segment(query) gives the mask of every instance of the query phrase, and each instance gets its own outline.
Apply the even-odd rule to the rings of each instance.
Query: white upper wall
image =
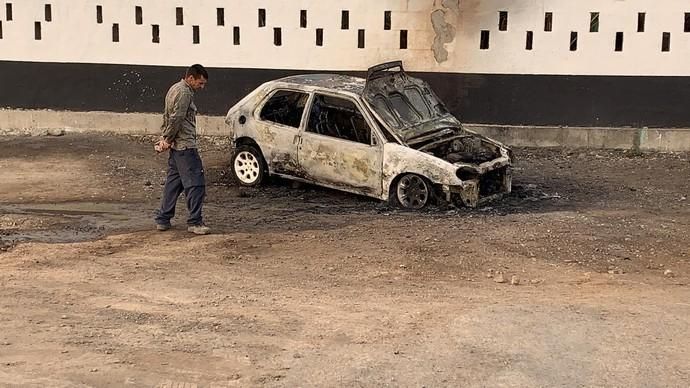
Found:
[[[684,16],[690,9],[690,0],[417,0],[146,0],[4,0],[0,5],[2,36],[0,40],[0,60],[87,63],[108,63],[187,66],[194,61],[212,67],[236,67],[322,70],[364,70],[372,64],[402,58],[409,70],[475,73],[631,75],[671,75],[690,76],[690,32],[684,32]],[[599,32],[589,32],[590,12],[600,12]],[[498,31],[499,11],[508,11],[508,30]],[[553,32],[544,32],[544,12],[553,12]],[[624,33],[623,52],[614,52],[616,32]],[[480,49],[481,30],[489,30],[489,49]],[[349,30],[341,30],[341,10],[349,10]],[[638,12],[646,12],[645,32],[637,32]],[[670,52],[661,52],[663,32],[670,32]],[[258,27],[258,8],[267,9],[266,27]],[[533,51],[525,50],[526,31],[534,31]],[[216,8],[225,8],[225,26],[217,26]],[[384,11],[392,11],[392,30],[384,30]],[[324,47],[316,47],[316,28],[324,28]],[[400,49],[400,30],[408,30],[408,49]],[[143,25],[135,25],[135,5],[143,8]],[[176,26],[176,7],[184,7],[184,25]],[[274,46],[274,26],[282,29],[282,46]],[[357,48],[359,28],[365,30],[365,49]],[[571,31],[578,32],[577,51],[570,51]],[[160,43],[152,43],[152,27],[160,25]],[[200,26],[200,44],[192,42],[192,26]],[[300,10],[308,10],[307,28],[300,28]],[[44,21],[45,4],[52,4],[52,22]],[[233,29],[240,27],[241,45],[233,45]],[[119,43],[112,42],[113,23],[119,24]],[[96,22],[96,5],[103,6],[103,24]],[[7,20],[5,3],[12,3],[12,21]],[[35,40],[35,22],[41,25],[41,40]],[[449,35],[447,43],[440,39]]]

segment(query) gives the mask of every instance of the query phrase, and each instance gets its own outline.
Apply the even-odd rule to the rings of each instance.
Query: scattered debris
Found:
[[[499,283],[506,283],[506,279],[504,278],[503,273],[499,272],[493,277],[494,282]]]
[[[518,276],[512,274],[510,284],[516,286],[520,284],[520,280]]]
[[[666,269],[664,272],[664,276],[669,277],[674,277],[675,275],[673,271],[669,269]]]

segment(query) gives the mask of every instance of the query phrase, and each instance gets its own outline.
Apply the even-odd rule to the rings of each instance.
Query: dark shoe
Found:
[[[157,224],[156,227],[157,230],[160,231],[166,231],[170,229],[171,227],[171,225],[169,224]]]
[[[205,235],[210,233],[210,228],[202,224],[198,224],[200,225],[189,225],[187,231],[199,235]]]

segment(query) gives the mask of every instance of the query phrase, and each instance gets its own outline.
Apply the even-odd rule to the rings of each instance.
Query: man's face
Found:
[[[204,88],[207,82],[207,80],[205,77],[201,76],[198,78],[193,78],[195,77],[191,75],[186,78],[186,81],[191,88],[196,91],[200,90]]]

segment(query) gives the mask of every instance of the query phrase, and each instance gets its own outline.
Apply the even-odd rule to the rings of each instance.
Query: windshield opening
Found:
[[[394,114],[391,109],[388,105],[384,96],[379,94],[374,97],[373,102],[374,107],[377,113],[381,116],[383,120],[387,122],[395,128],[400,128],[401,124]]]
[[[412,124],[420,121],[421,116],[414,108],[405,97],[401,94],[396,92],[389,95],[389,99],[393,108],[401,119],[405,122]]]
[[[404,93],[412,105],[421,115],[425,120],[432,118],[432,113],[424,98],[418,89],[413,87],[408,87],[404,89]]]

